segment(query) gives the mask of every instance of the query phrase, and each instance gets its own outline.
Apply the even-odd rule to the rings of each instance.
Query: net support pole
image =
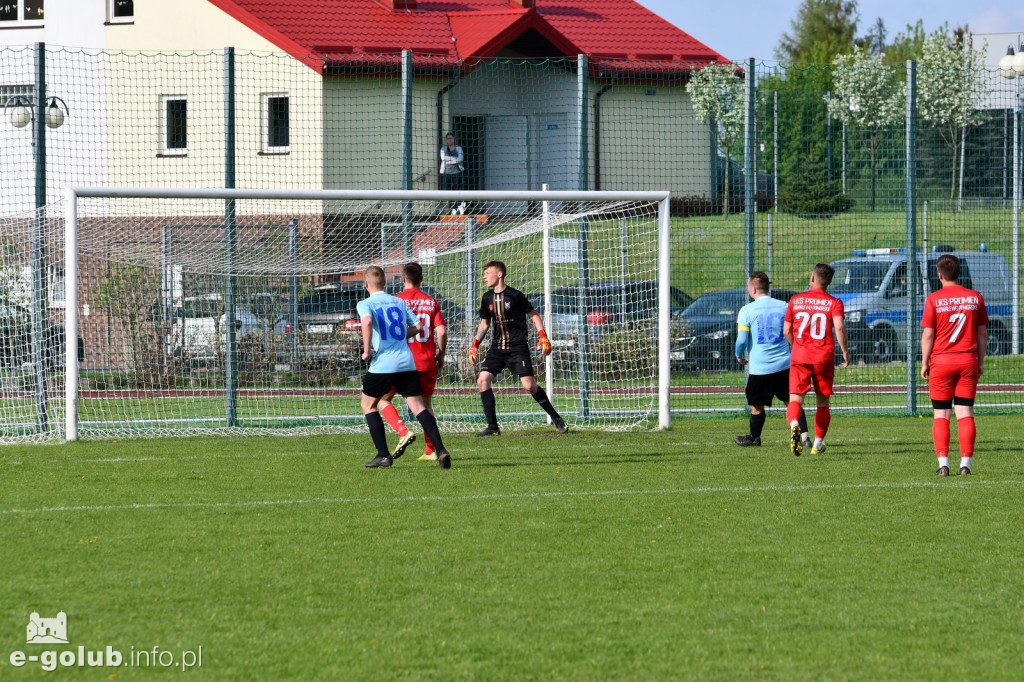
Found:
[[[755,58],[747,58],[746,85],[744,155],[744,216],[745,228],[744,251],[745,256],[744,265],[745,271],[744,280],[754,269],[754,233],[756,174],[755,163],[755,99],[756,95],[755,72]]]
[[[45,433],[49,428],[47,396],[46,357],[47,322],[46,313],[46,220],[45,216],[46,196],[46,101],[45,44],[40,42],[35,45],[36,68],[33,130],[35,153],[35,212],[30,233],[31,263],[30,327],[31,335],[31,352],[35,393],[36,427],[38,432]]]
[[[224,234],[225,262],[224,329],[226,338],[225,367],[225,416],[226,426],[231,427],[237,425],[237,343],[235,325],[234,259],[237,215],[235,199],[226,199],[225,204],[225,225]],[[226,47],[224,55],[225,101],[225,188],[234,189],[236,182],[235,133],[235,53],[233,47]]]
[[[922,231],[922,254],[928,254],[928,246],[929,240],[928,236],[929,218],[929,202],[927,199],[923,201],[923,206],[921,223]],[[927,270],[924,274],[927,276]]]
[[[766,244],[767,250],[767,269],[766,273],[769,277],[770,282],[772,278],[773,260],[773,217],[770,212],[767,216],[767,240]]]
[[[288,223],[288,242],[289,266],[290,273],[289,285],[287,339],[289,364],[291,365],[291,371],[295,372],[300,371],[297,344],[297,333],[298,283],[298,220],[293,218]]]
[[[413,75],[412,52],[405,49],[402,53],[402,79],[401,84],[402,112],[401,135],[402,153],[401,170],[402,174],[401,185],[403,190],[412,190],[413,108],[413,95],[412,91]],[[402,201],[402,250],[404,262],[412,261],[412,201]]]
[[[670,197],[659,200],[658,217],[658,241],[659,245],[658,266],[658,318],[659,322],[658,333],[658,401],[659,429],[667,429],[671,427],[670,393],[671,383],[670,348],[671,325],[670,292],[671,277],[670,264]]]
[[[78,407],[79,381],[78,346],[77,342],[79,321],[78,310],[78,289],[77,194],[69,187],[65,192],[64,280],[65,312],[65,441],[78,441]]]
[[[587,308],[590,281],[589,264],[589,218],[583,217],[579,219],[578,250],[578,290],[577,305],[578,309],[579,373],[579,416],[582,421],[588,421],[590,414],[589,387],[589,355],[590,349]],[[587,55],[579,54],[577,60],[577,101],[576,105],[577,147],[577,182],[579,191],[587,191],[587,171],[588,127],[587,114],[589,70]]]
[[[776,89],[773,93],[773,200],[774,210],[778,212],[779,180],[778,168],[779,162],[779,154],[778,147],[779,143],[778,120],[778,92]]]
[[[1013,204],[1012,229],[1012,351],[1014,355],[1020,354],[1021,347],[1020,292],[1020,215],[1022,208],[1022,168],[1021,149],[1022,145],[1021,126],[1021,119],[1024,114],[1024,98],[1021,93],[1021,78],[1017,77],[1015,81],[1015,92],[1013,136]]]
[[[907,394],[906,407],[910,414],[917,414],[917,376],[915,339],[917,332],[917,279],[919,271],[916,242],[916,153],[915,149],[916,135],[915,121],[916,107],[916,63],[913,59],[906,62],[907,76],[906,105],[906,194],[905,198],[908,289],[905,332],[906,352],[906,376]]]
[[[464,225],[466,252],[466,305],[467,331],[475,332],[472,324],[473,320],[479,321],[478,317],[473,312],[478,310],[479,304],[475,296],[476,272],[476,255],[473,246],[475,239],[475,229],[476,219],[472,216],[467,216],[464,221]]]
[[[542,221],[543,225],[542,240],[543,286],[543,301],[544,309],[543,320],[544,328],[550,333],[552,326],[552,288],[551,245],[550,202],[542,201]],[[554,354],[545,357],[545,389],[550,399],[553,400],[553,368]],[[542,187],[542,191],[549,191],[549,184],[545,183]],[[548,424],[552,421],[548,415]]]

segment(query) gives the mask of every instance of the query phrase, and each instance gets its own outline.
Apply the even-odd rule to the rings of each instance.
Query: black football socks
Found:
[[[447,452],[442,440],[436,420],[433,414],[431,414],[429,410],[425,409],[415,416],[420,424],[426,437],[434,446],[438,453],[443,453]]]
[[[379,456],[384,457],[390,457],[386,436],[385,428],[383,420],[378,411],[375,410],[372,412],[364,414],[365,419],[374,445]]]
[[[496,414],[496,408],[493,390],[489,388],[485,391],[480,392],[484,413],[488,426],[494,429],[498,429],[498,424]]]
[[[754,438],[760,438],[766,421],[767,413],[764,411],[758,414],[751,414],[749,419],[750,435]]]
[[[551,403],[544,389],[538,383],[536,392],[532,394],[533,398],[552,419],[560,419],[560,416]]]

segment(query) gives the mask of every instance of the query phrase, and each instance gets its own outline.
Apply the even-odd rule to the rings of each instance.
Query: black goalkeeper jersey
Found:
[[[525,350],[529,353],[528,334],[528,314],[535,309],[523,293],[511,287],[507,287],[499,293],[489,290],[483,294],[479,315],[481,319],[489,320],[492,327],[492,337],[491,348],[502,350]]]

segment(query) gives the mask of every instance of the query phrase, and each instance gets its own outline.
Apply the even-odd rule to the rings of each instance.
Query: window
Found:
[[[41,26],[44,18],[44,0],[0,0],[0,26],[16,26],[20,25],[31,26]]]
[[[134,0],[108,0],[108,23],[132,23],[134,19]]]
[[[289,153],[290,137],[289,112],[290,99],[287,93],[275,93],[263,95],[264,145],[263,152],[272,154]]]
[[[188,150],[187,139],[187,98],[182,95],[170,95],[162,97],[163,109],[163,147],[162,154],[167,155],[186,155]]]
[[[48,303],[51,308],[65,308],[65,284],[64,269],[62,265],[50,265],[48,269]]]

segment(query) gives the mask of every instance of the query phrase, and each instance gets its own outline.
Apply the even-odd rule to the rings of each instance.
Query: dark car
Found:
[[[593,341],[615,325],[638,322],[657,317],[658,293],[658,282],[653,280],[641,281],[610,281],[591,283],[585,302],[586,325]],[[581,319],[579,285],[556,288],[552,293],[552,319],[550,332],[553,339],[566,340],[578,338]],[[692,297],[676,287],[670,287],[670,308],[672,316],[676,318],[684,312],[693,301]],[[534,305],[543,316],[543,296],[539,297],[540,306]]]
[[[735,346],[737,338],[737,316],[741,308],[751,301],[745,288],[711,292],[700,296],[675,320],[674,337],[670,353],[671,363],[677,369],[700,371],[715,371],[734,370],[742,368],[735,360]],[[771,289],[771,297],[787,303],[797,292],[785,289]]]
[[[32,362],[31,323],[30,313],[28,309],[4,298],[0,298],[0,368],[16,368],[26,363]],[[65,327],[46,318],[44,333],[43,356],[47,370],[62,369],[65,363]],[[80,363],[84,360],[84,339],[78,337],[78,357]]]
[[[463,328],[467,322],[472,320],[467,317],[466,309],[457,304],[433,287],[429,285],[421,285],[420,290],[438,301],[443,316],[450,334]]]
[[[295,333],[296,351],[300,365],[304,367],[351,365],[359,361],[362,348],[361,325],[357,311],[357,303],[368,296],[363,281],[337,281],[316,286],[312,292],[297,301],[295,319],[288,321],[288,329]]]

